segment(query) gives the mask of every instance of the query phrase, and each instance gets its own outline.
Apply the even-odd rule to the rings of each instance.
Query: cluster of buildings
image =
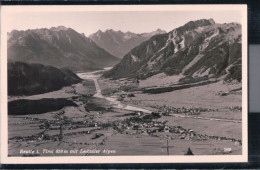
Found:
[[[166,138],[170,139],[174,139],[174,137],[185,140],[225,140],[235,142],[241,145],[242,145],[242,141],[237,139],[227,137],[223,137],[214,135],[200,134],[196,133],[193,129],[186,129],[181,126],[172,126],[166,125],[167,121],[161,122],[154,119],[152,120],[143,119],[141,118],[145,116],[141,116],[137,117],[132,117],[127,119],[123,121],[118,121],[114,122],[114,125],[118,128],[116,129],[120,129],[121,133],[133,135],[137,134],[154,136],[158,136],[162,135]]]
[[[172,114],[170,113],[182,113],[190,115],[198,115],[202,112],[216,112],[219,110],[217,109],[203,108],[201,107],[197,108],[191,107],[193,108],[186,107],[176,108],[172,106],[168,106],[164,105],[162,106],[156,105],[152,106],[160,111],[158,112],[163,112],[161,113],[165,116]]]
[[[241,112],[242,111],[242,107],[240,106],[231,106],[227,107],[229,110],[234,111]]]

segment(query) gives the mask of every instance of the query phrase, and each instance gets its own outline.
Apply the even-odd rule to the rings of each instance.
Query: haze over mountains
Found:
[[[67,28],[63,26],[53,27],[49,29],[44,28],[31,30],[21,31],[13,30],[8,36],[8,60],[15,61],[20,61],[30,63],[38,63],[46,65],[49,65],[60,68],[65,67],[70,69],[74,71],[82,71],[102,69],[104,67],[112,66],[119,62],[119,59],[113,56],[109,53],[95,44],[90,38],[88,38],[83,34],[81,34],[70,28]]]
[[[90,35],[89,38],[91,38],[96,44],[110,53],[115,56],[121,59],[126,54],[133,48],[139,45],[153,36],[158,34],[162,34],[166,33],[166,32],[160,29],[158,29],[155,31],[148,33],[137,34],[135,33],[129,32],[115,31],[111,29],[110,29],[103,32],[100,30],[95,33]]]
[[[215,77],[225,77],[225,80],[236,80],[241,81],[241,25],[237,23],[232,23],[218,24],[212,19],[202,19],[195,21],[191,21],[184,25],[173,30],[166,34],[158,35],[154,36],[140,45],[131,50],[128,54],[126,54],[119,64],[118,64],[112,69],[104,74],[103,77],[116,78],[131,77],[145,79],[159,73],[164,73],[168,75],[181,75],[185,80],[204,79]]]

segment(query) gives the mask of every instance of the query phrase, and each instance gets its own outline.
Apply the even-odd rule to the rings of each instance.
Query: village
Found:
[[[147,114],[140,111],[136,111],[122,115],[118,115],[118,117],[127,117],[122,120],[117,120],[112,122],[102,123],[94,120],[104,114],[110,114],[103,111],[99,111],[91,112],[91,114],[83,116],[84,121],[74,121],[64,116],[64,111],[60,111],[54,116],[55,120],[48,120],[30,117],[23,117],[23,119],[29,121],[26,123],[16,123],[16,125],[22,126],[35,124],[43,131],[39,133],[31,136],[20,137],[22,136],[16,136],[12,138],[9,138],[10,141],[15,140],[16,142],[27,141],[35,141],[35,142],[52,140],[50,141],[59,141],[63,143],[70,143],[63,138],[78,135],[92,135],[91,140],[83,142],[75,142],[72,144],[85,145],[93,145],[100,146],[105,144],[107,137],[102,140],[98,142],[95,140],[105,135],[99,132],[105,129],[113,129],[115,133],[127,135],[140,135],[163,138],[166,140],[176,140],[174,139],[184,140],[203,141],[208,140],[227,141],[234,142],[235,145],[242,146],[242,140],[226,137],[203,134],[198,133],[192,129],[186,129],[181,126],[172,126],[166,125],[167,121],[158,121],[157,119],[161,117],[167,117],[172,112],[191,114],[202,112],[209,109],[197,108],[177,108],[164,106],[162,107],[156,106],[159,111],[158,113],[154,112]],[[58,131],[52,135],[47,134],[48,131]],[[77,129],[78,131],[73,132],[69,132],[70,130],[74,130]],[[89,130],[83,130],[87,128],[93,128]],[[66,133],[63,132],[67,129]]]

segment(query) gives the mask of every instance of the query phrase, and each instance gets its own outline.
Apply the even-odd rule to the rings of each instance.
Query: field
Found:
[[[153,94],[143,92],[150,88],[166,88],[174,86],[174,81],[168,80],[172,78],[166,76],[153,78],[138,82],[131,79],[125,79],[113,80],[102,78],[95,74],[84,77],[85,80],[81,83],[70,86],[54,92],[31,96],[9,97],[9,101],[15,101],[23,99],[39,101],[44,98],[64,98],[75,103],[76,105],[65,106],[59,110],[55,110],[44,113],[35,113],[23,115],[13,115],[9,112],[8,121],[8,151],[9,156],[85,156],[90,155],[94,156],[105,155],[182,155],[186,154],[189,147],[194,155],[217,155],[228,154],[237,155],[242,153],[242,140],[241,84],[228,84],[218,81],[208,84],[161,93]],[[97,95],[96,87],[96,82],[100,86],[101,94]],[[111,98],[117,99],[115,102]],[[134,111],[137,107],[139,110]]]

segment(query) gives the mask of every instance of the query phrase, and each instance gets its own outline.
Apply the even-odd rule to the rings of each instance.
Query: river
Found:
[[[151,113],[151,111],[149,110],[137,107],[125,104],[124,104],[117,100],[117,96],[104,96],[102,95],[100,86],[98,82],[98,78],[102,75],[97,73],[101,72],[105,70],[98,70],[99,71],[90,72],[80,73],[76,74],[81,78],[86,80],[89,79],[94,81],[96,89],[96,95],[95,93],[94,97],[106,99],[108,101],[115,107],[121,109],[133,111],[141,111],[145,113]],[[111,69],[111,67],[107,68],[104,69],[107,70]]]

